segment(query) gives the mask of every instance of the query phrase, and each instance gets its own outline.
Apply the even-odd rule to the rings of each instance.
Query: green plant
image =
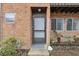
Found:
[[[0,42],[1,47],[0,51],[0,55],[6,56],[9,55],[7,56],[16,55],[17,54],[16,47],[16,45],[17,41],[15,37],[10,37],[6,39],[5,39]]]

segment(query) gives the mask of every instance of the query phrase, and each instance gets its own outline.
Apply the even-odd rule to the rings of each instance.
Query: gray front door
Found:
[[[45,39],[46,34],[45,31],[46,33],[45,26],[46,22],[45,21],[45,16],[39,15],[35,15],[37,16],[33,16],[33,22],[32,27],[33,25],[32,31],[33,29],[33,35],[32,44],[45,44],[46,42],[46,37]]]

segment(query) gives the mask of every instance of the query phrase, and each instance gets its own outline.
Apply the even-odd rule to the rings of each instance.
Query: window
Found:
[[[73,19],[73,30],[79,30],[79,20],[77,19]]]
[[[14,23],[15,19],[15,13],[5,13],[5,16],[6,22],[10,23]]]
[[[51,25],[51,30],[56,30],[56,19],[52,19],[51,22],[52,22]]]
[[[63,24],[64,26],[64,20],[60,18],[56,18],[58,19],[52,19],[52,23],[51,28],[53,30],[62,31],[64,27]]]
[[[72,30],[72,19],[68,19],[67,22],[67,30]]]
[[[68,19],[67,22],[67,30],[71,31],[69,30],[73,31],[71,30],[78,31],[79,29],[79,20],[77,19]]]
[[[56,30],[63,30],[63,24],[64,24],[62,19],[57,19],[56,22]]]

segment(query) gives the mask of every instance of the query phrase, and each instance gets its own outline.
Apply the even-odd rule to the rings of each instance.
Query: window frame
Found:
[[[53,19],[57,20],[56,21],[56,27],[55,31],[58,32],[63,32],[64,30],[64,18],[55,18],[51,18],[51,22],[52,20]],[[63,29],[61,30],[57,30],[57,21],[58,19],[62,19],[63,23]],[[52,25],[51,24],[51,26],[52,26]]]
[[[66,18],[66,24],[68,19],[72,19],[72,30],[67,30],[67,24],[66,27],[66,31],[71,32],[75,32],[79,31],[79,30],[73,30],[73,20],[75,19],[79,19],[77,18]]]
[[[78,20],[79,23],[79,19],[77,18],[73,18],[73,20]],[[77,30],[73,30],[74,32],[79,31],[79,29]]]
[[[14,24],[16,19],[16,13],[12,12],[5,12],[4,14],[5,22],[8,24]],[[8,22],[6,18],[6,13],[13,13],[14,15],[14,21],[12,22]]]
[[[67,30],[67,23],[68,19],[72,19],[74,18],[66,18],[66,31],[71,32],[73,31],[73,20],[72,21],[72,30]]]

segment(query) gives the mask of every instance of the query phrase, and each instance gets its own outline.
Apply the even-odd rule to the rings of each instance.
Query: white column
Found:
[[[46,24],[46,48],[47,46],[47,49],[50,44],[50,32],[51,28],[50,30],[51,25],[50,20],[50,7],[51,6],[47,7],[47,15],[46,13],[47,17],[46,21],[47,19]]]

